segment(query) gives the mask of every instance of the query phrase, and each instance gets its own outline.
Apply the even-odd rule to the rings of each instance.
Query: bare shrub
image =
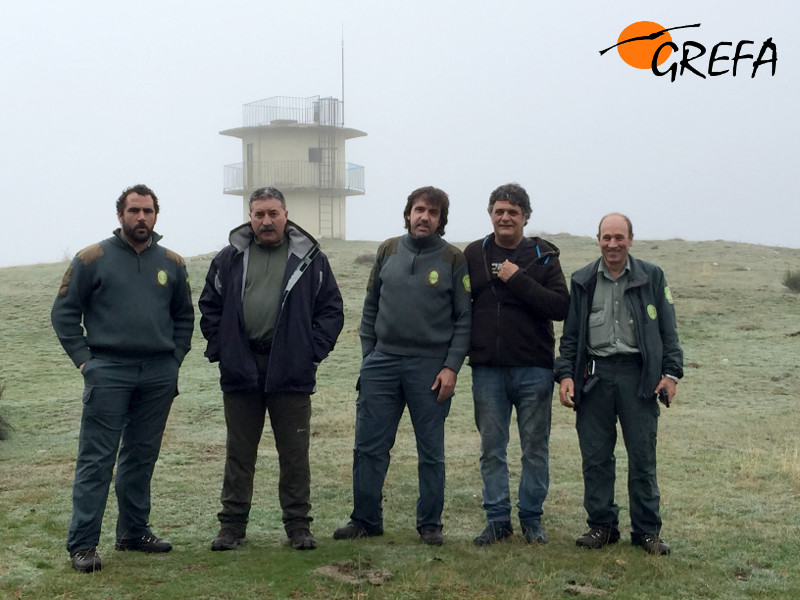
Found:
[[[800,272],[795,272],[788,270],[784,275],[782,282],[785,287],[794,292],[800,293]]]
[[[371,265],[375,262],[375,257],[373,253],[365,253],[358,256],[354,259],[354,264],[361,265]]]
[[[4,440],[8,438],[8,433],[12,428],[2,415],[0,413],[0,440]],[[4,388],[1,384],[0,386],[0,398],[1,400]]]

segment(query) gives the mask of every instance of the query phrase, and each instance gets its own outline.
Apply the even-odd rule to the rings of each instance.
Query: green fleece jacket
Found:
[[[382,352],[399,355],[444,358],[443,365],[458,373],[469,348],[471,312],[470,284],[466,260],[462,252],[435,234],[427,238],[417,239],[407,234],[397,238],[390,238],[381,244],[370,276],[359,330],[364,357],[375,348]]]
[[[187,274],[183,259],[175,253],[158,245],[159,235],[153,232],[150,246],[138,254],[121,236],[118,228],[113,236],[78,252],[65,274],[51,312],[52,324],[63,347],[77,367],[94,356],[118,362],[135,362],[158,354],[171,353],[180,364],[190,348],[194,322],[194,314]]]

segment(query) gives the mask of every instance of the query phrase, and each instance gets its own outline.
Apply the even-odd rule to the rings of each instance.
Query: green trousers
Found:
[[[244,533],[248,523],[253,493],[253,486],[258,449],[268,412],[279,463],[278,494],[286,533],[307,527],[311,521],[309,449],[311,405],[310,393],[280,393],[270,394],[256,391],[223,394],[227,432],[225,469],[221,496],[222,510],[217,514],[221,525]],[[268,360],[268,355],[256,355],[260,376],[258,385],[262,386]]]
[[[634,541],[649,533],[659,534],[662,525],[659,510],[660,497],[656,474],[656,448],[659,407],[655,397],[644,399],[638,396],[642,369],[638,355],[633,357],[613,357],[596,360],[595,375],[599,378],[595,386],[583,397],[578,409],[576,425],[582,458],[584,485],[584,506],[587,513],[587,522],[590,528],[619,528],[619,507],[615,501],[615,448],[617,436],[617,421],[619,421],[628,455],[628,493],[630,506],[631,536]]]

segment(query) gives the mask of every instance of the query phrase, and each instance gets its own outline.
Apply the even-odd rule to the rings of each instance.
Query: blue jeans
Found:
[[[373,350],[363,361],[360,373],[360,391],[357,399],[353,475],[354,508],[350,518],[361,524],[371,533],[378,534],[383,532],[382,489],[390,461],[390,451],[394,444],[398,425],[407,404],[415,433],[418,458],[419,495],[417,503],[417,530],[442,527],[441,517],[444,501],[445,473],[444,450],[444,424],[450,408],[450,398],[442,402],[437,401],[438,391],[430,389],[443,364],[443,359],[392,355]]]
[[[516,408],[522,455],[522,469],[519,486],[518,501],[519,518],[522,523],[539,523],[543,512],[543,504],[549,489],[549,452],[548,447],[551,423],[553,384],[553,370],[537,367],[508,367],[472,366],[472,384],[476,424],[481,436],[480,468],[483,484],[483,504],[488,522],[509,521],[511,517],[507,452],[512,407]]]
[[[178,361],[171,355],[163,355],[155,359],[127,364],[121,364],[98,358],[87,360],[82,373],[84,378],[83,409],[73,491],[73,510],[66,547],[70,552],[97,546],[115,462],[117,466],[115,485],[119,512],[116,531],[117,538],[137,538],[149,532],[150,484],[155,464],[159,454],[163,433],[173,400],[177,393]]]

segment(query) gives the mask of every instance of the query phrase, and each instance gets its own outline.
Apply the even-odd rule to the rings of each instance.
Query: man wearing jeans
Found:
[[[446,193],[434,186],[414,190],[408,198],[404,213],[407,234],[381,243],[369,280],[360,329],[363,359],[360,372],[360,392],[357,400],[353,473],[354,506],[350,522],[334,531],[334,539],[352,539],[383,534],[382,490],[399,421],[407,404],[417,443],[419,488],[416,523],[423,544],[438,546],[444,543],[441,517],[444,501],[445,474],[444,451],[444,425],[459,370],[468,350],[470,314],[469,278],[463,252],[442,240],[450,203]]]
[[[522,534],[527,542],[546,543],[547,537],[541,519],[549,484],[548,453],[553,385],[554,339],[552,320],[563,320],[567,313],[569,295],[559,261],[559,249],[539,237],[525,237],[522,232],[530,217],[531,207],[527,191],[516,183],[499,186],[490,195],[488,208],[494,232],[470,244],[465,250],[472,286],[472,326],[469,358],[472,372],[475,418],[481,437],[480,467],[483,484],[483,505],[489,523],[473,542],[481,547],[508,538],[513,534],[507,455],[512,408],[516,409],[522,455],[522,467],[517,503]]]

